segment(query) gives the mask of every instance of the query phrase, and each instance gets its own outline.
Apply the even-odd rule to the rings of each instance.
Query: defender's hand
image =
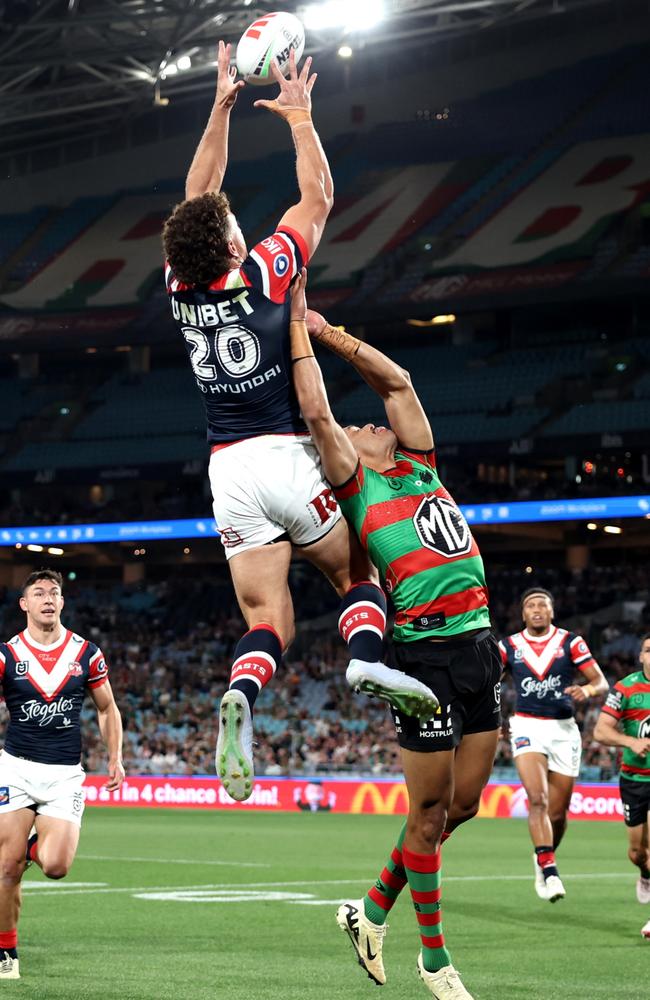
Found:
[[[231,48],[230,43],[225,45],[223,41],[219,41],[217,64],[218,68],[217,81],[217,88],[215,102],[221,108],[229,110],[234,106],[239,92],[246,84],[243,80],[236,81],[237,69],[230,66]]]
[[[291,287],[291,302],[290,321],[305,321],[307,312],[306,296],[307,270],[303,267],[301,271],[296,277]]]
[[[286,120],[290,120],[292,112],[303,111],[309,116],[311,112],[311,92],[317,77],[317,73],[308,76],[312,61],[310,56],[306,60],[299,76],[297,72],[295,57],[295,52],[292,48],[289,58],[289,77],[285,78],[280,71],[276,60],[271,61],[271,71],[280,88],[279,96],[273,100],[258,100],[254,102],[254,106],[264,108],[278,115]]]
[[[311,309],[307,309],[306,314],[306,321],[308,332],[311,338],[317,340],[327,325],[326,319],[319,313]]]

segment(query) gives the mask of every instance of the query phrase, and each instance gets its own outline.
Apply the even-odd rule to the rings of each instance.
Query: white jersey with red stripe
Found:
[[[96,645],[64,628],[60,641],[53,645],[44,645],[35,641],[27,629],[0,646],[0,679],[10,719],[4,743],[5,750],[13,756],[48,764],[79,764],[81,755],[80,715],[86,688],[98,688],[108,680],[108,671],[103,653]]]
[[[302,236],[293,229],[282,227],[254,247],[242,265],[218,277],[207,286],[188,286],[176,279],[168,263],[165,267],[166,282],[174,318],[185,342],[195,379],[205,404],[208,442],[212,444],[232,442],[264,434],[300,433],[305,431],[292,381],[289,337],[290,283],[308,261],[308,251]]]
[[[576,670],[581,672],[597,664],[583,637],[567,630],[551,625],[549,631],[541,636],[532,636],[527,629],[498,642],[504,669],[510,669],[516,690],[516,714],[541,718],[560,719],[571,718],[574,714],[574,704],[572,698],[564,693],[566,688],[574,684]]]

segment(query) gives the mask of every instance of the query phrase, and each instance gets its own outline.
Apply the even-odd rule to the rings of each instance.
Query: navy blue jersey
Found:
[[[4,743],[7,752],[15,756],[46,764],[79,764],[81,755],[80,715],[86,688],[97,688],[107,681],[108,673],[103,654],[97,646],[64,628],[62,640],[54,646],[45,646],[34,641],[26,630],[0,645],[0,676],[10,719]]]
[[[504,669],[510,669],[516,690],[516,714],[555,719],[571,718],[574,714],[574,704],[572,698],[564,693],[565,689],[575,683],[576,670],[581,671],[597,665],[585,641],[581,636],[552,625],[549,632],[541,637],[534,637],[527,630],[510,636],[498,642]]]
[[[300,234],[290,228],[283,228],[256,245],[241,266],[218,277],[208,286],[188,286],[176,280],[169,265],[165,267],[166,282],[174,317],[185,342],[195,379],[205,405],[208,441],[212,444],[231,442],[264,434],[306,432],[292,382],[289,331],[291,281],[307,261],[307,248]]]

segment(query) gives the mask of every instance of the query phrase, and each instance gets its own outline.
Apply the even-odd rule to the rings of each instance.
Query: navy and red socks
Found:
[[[347,645],[351,659],[356,659],[374,663],[382,659],[384,633],[386,626],[387,603],[385,595],[380,587],[368,581],[362,581],[352,586],[341,601],[338,625],[341,636]]]
[[[282,654],[282,644],[278,634],[269,624],[261,623],[243,635],[236,645],[230,679],[229,690],[240,690],[248,700],[251,711],[261,690],[274,676]]]

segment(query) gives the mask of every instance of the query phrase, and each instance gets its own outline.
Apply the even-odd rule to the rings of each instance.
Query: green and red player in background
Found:
[[[648,821],[650,802],[650,633],[642,637],[639,657],[641,669],[628,675],[614,685],[601,712],[594,731],[594,738],[605,745],[623,748],[619,782],[624,811],[624,821],[628,829],[628,857],[639,870],[636,892],[638,901],[645,904],[650,903],[650,853]],[[650,940],[650,919],[641,930],[642,935]]]

